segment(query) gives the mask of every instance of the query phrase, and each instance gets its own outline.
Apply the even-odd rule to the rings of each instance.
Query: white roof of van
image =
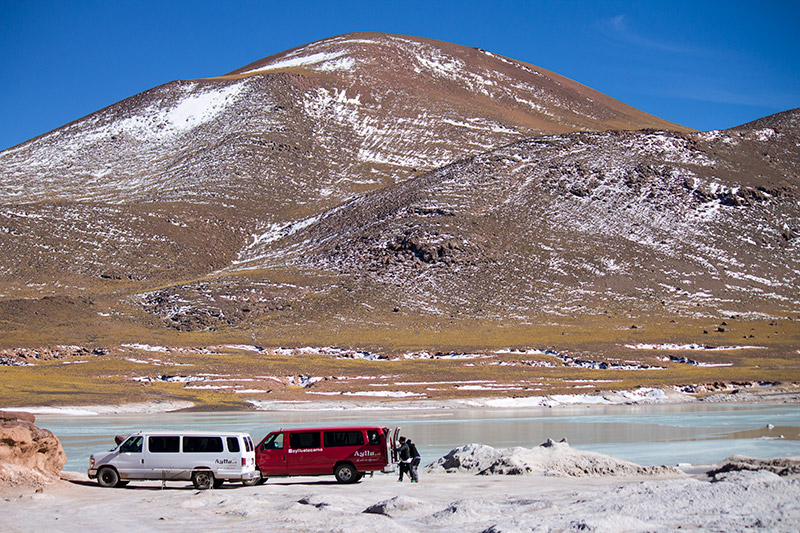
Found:
[[[203,431],[177,431],[161,430],[157,431],[143,430],[137,432],[131,433],[127,436],[139,435],[148,436],[189,436],[212,437],[236,437],[243,436],[250,437],[250,433],[238,432],[225,432]]]

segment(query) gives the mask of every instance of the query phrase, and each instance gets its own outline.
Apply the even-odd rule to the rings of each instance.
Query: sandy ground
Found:
[[[765,471],[727,473],[723,479],[712,483],[699,468],[687,470],[689,475],[623,477],[478,476],[473,474],[421,473],[420,484],[398,483],[395,474],[377,474],[354,485],[339,485],[331,477],[270,479],[265,485],[250,487],[228,484],[216,490],[197,491],[189,483],[171,482],[163,489],[160,482],[139,482],[120,489],[101,488],[82,474],[66,473],[64,479],[39,491],[5,488],[0,499],[0,525],[3,531],[173,531],[198,530],[351,532],[356,531],[494,531],[674,531],[678,530],[737,531],[762,528],[771,531],[800,531],[800,479],[786,479]]]

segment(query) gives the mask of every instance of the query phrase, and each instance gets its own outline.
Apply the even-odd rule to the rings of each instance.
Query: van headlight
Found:
[[[91,456],[90,457],[90,464],[89,468],[92,469],[94,468],[95,463],[95,459],[93,455]]]

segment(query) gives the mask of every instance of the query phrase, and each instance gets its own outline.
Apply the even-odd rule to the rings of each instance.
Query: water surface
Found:
[[[643,465],[710,464],[735,454],[767,458],[800,455],[800,405],[784,404],[693,404],[670,405],[604,406],[586,406],[512,409],[472,408],[416,410],[354,410],[246,412],[185,412],[81,416],[44,414],[37,415],[37,424],[54,432],[61,441],[68,458],[65,470],[86,471],[89,453],[111,449],[114,435],[144,430],[177,431],[219,430],[249,432],[257,442],[272,430],[291,427],[337,425],[367,425],[402,426],[402,432],[416,442],[426,464],[442,456],[453,448],[469,443],[481,443],[496,447],[535,446],[550,438],[557,440],[567,438],[571,446],[580,449],[600,452]]]

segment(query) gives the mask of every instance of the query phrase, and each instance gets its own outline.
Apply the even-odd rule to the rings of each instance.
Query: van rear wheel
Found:
[[[192,481],[195,488],[201,490],[206,490],[211,488],[215,485],[215,481],[214,476],[212,472],[207,470],[199,470],[192,473]]]
[[[357,471],[353,465],[345,463],[337,466],[334,472],[336,478],[339,483],[354,483],[360,479]]]
[[[98,470],[97,476],[97,480],[99,485],[103,487],[116,487],[120,480],[119,475],[116,470],[110,467],[103,467]]]

